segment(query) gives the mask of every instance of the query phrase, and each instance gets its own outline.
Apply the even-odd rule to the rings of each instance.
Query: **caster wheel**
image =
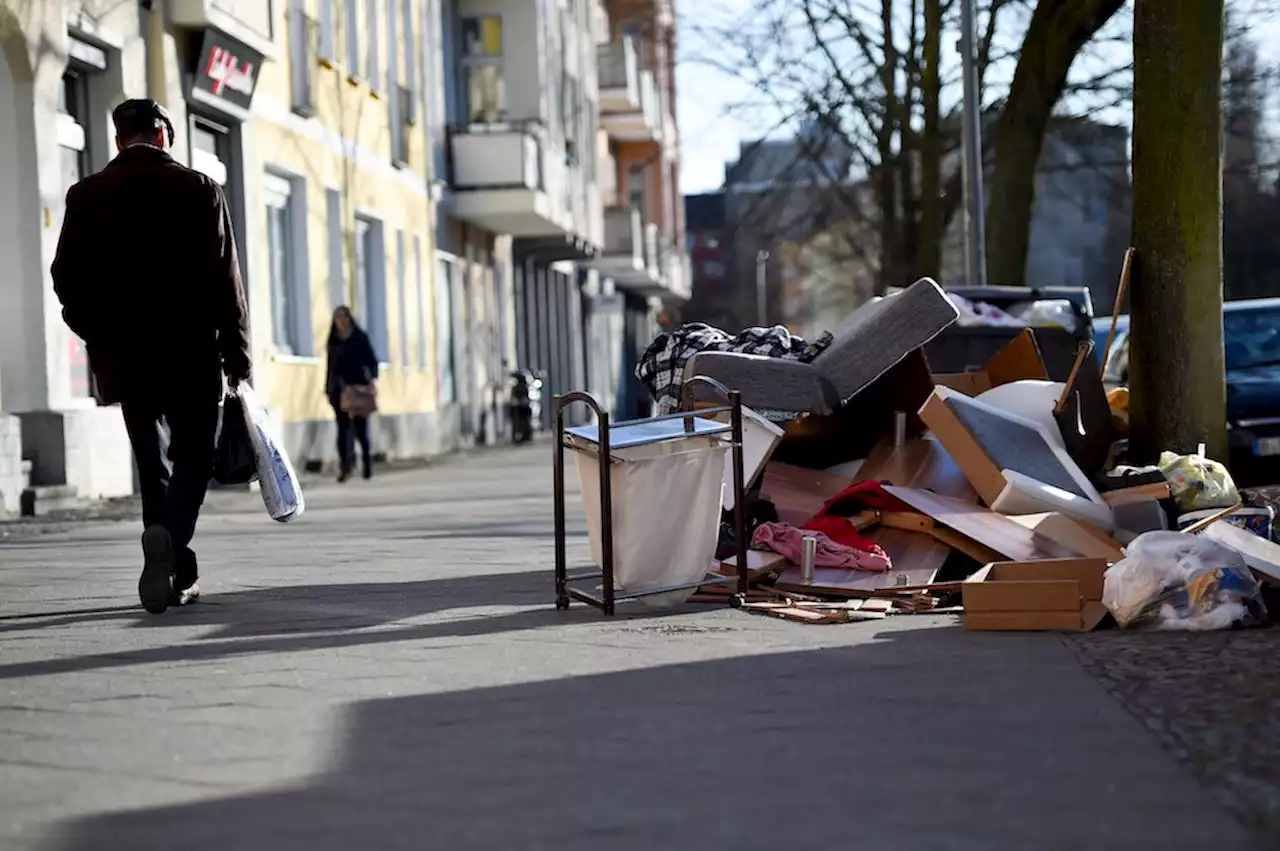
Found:
[[[570,609],[570,602],[569,598],[565,597],[556,599],[556,609],[562,611]]]

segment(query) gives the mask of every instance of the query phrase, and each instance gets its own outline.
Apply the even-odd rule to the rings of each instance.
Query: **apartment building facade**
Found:
[[[3,458],[10,421],[23,424],[21,443],[33,484],[66,485],[91,498],[131,493],[134,474],[119,408],[96,406],[83,348],[62,322],[49,274],[68,186],[106,165],[115,153],[109,110],[126,97],[152,96],[167,106],[178,128],[174,157],[219,181],[230,202],[250,308],[256,382],[299,465],[325,464],[335,458],[332,414],[324,395],[326,341],[333,308],[348,304],[370,335],[382,363],[380,413],[373,421],[375,449],[393,458],[436,454],[465,442],[489,442],[503,435],[506,374],[517,365],[545,371],[550,393],[586,387],[613,405],[635,358],[622,350],[627,315],[650,318],[658,305],[688,290],[674,175],[678,142],[669,104],[636,146],[654,163],[641,192],[626,183],[642,156],[627,147],[658,99],[603,102],[598,69],[625,36],[595,0],[89,0],[0,0],[0,252],[0,295],[11,309],[0,311],[0,410],[12,416],[0,420],[0,507],[12,499],[14,469]],[[607,239],[605,206],[616,226],[619,197],[630,199],[640,231]],[[674,98],[669,54],[663,84]],[[638,260],[619,268],[623,250]],[[636,91],[640,74],[622,78]]]
[[[613,386],[614,408],[626,417],[647,413],[647,395],[632,373],[636,361],[658,330],[656,318],[660,311],[681,305],[691,297],[692,273],[685,238],[684,206],[679,188],[680,138],[675,116],[676,88],[676,20],[673,0],[606,0],[607,36],[598,47],[602,142],[600,151],[605,232],[602,253],[592,264],[610,283],[594,304],[595,333],[607,337],[602,328],[611,328],[618,344],[610,349],[609,367],[616,365],[617,384]]]

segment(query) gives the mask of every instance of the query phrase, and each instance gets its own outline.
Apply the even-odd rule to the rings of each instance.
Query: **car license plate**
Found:
[[[1280,437],[1263,438],[1255,439],[1253,443],[1253,454],[1260,457],[1280,455]]]

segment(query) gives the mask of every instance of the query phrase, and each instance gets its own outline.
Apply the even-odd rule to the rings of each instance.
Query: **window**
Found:
[[[565,73],[562,78],[561,87],[561,114],[562,130],[565,141],[565,152],[575,161],[582,158],[584,153],[579,147],[580,135],[579,124],[581,120],[579,85],[577,79]]]
[[[628,168],[628,202],[631,207],[639,210],[646,221],[648,217],[646,203],[646,168],[642,165],[633,165]]]
[[[346,0],[345,4],[346,14],[346,34],[349,76],[353,78],[359,78],[361,64],[361,56],[359,34],[358,7],[355,0]]]
[[[466,17],[462,22],[463,47],[462,74],[468,121],[474,123],[488,123],[505,120],[505,98],[502,57],[502,18],[498,16]]]
[[[401,53],[408,54],[412,47],[402,44],[397,32],[400,21],[399,9],[403,0],[387,0],[387,47],[391,153],[393,164],[400,167],[408,166],[410,143],[407,118],[411,108],[409,90],[403,83]]]
[[[416,315],[418,351],[418,367],[425,372],[428,366],[428,356],[425,313],[427,308],[424,291],[424,280],[422,264],[422,244],[420,236],[415,235],[413,239],[413,245],[415,276],[415,286],[417,310]]]
[[[90,173],[90,153],[84,129],[89,122],[89,96],[87,76],[76,69],[67,69],[58,92],[58,110],[61,114],[58,130],[58,140],[64,193]],[[92,382],[86,350],[81,339],[68,332],[71,396],[78,398],[88,398],[92,391]]]
[[[367,56],[368,70],[368,79],[373,92],[381,92],[385,87],[385,81],[382,75],[379,42],[379,27],[378,0],[366,0],[366,25],[368,32],[368,52]]]
[[[354,302],[351,306],[358,322],[362,323],[371,340],[376,354],[382,362],[388,362],[390,355],[387,294],[387,264],[383,226],[381,222],[375,219],[359,217],[356,222],[355,257],[356,274]]]
[[[402,120],[410,124],[416,124],[418,120],[418,106],[419,92],[417,66],[417,53],[413,20],[413,0],[400,0],[403,17],[402,29],[404,72],[401,78],[409,94],[409,109],[401,114]]]
[[[407,291],[407,264],[405,235],[402,230],[397,232],[396,248],[397,252],[397,279],[400,347],[401,363],[406,371],[411,367],[408,312]]]
[[[317,0],[318,8],[318,59],[322,65],[331,66],[337,59],[334,4],[338,0]]]
[[[451,403],[457,400],[456,364],[454,353],[452,315],[452,295],[453,279],[456,271],[453,263],[443,258],[438,258],[436,278],[434,282],[435,298],[435,324],[439,390],[441,403]]]
[[[354,247],[355,259],[355,275],[353,297],[350,307],[358,323],[365,324],[369,323],[369,298],[370,282],[373,276],[372,264],[374,252],[373,241],[373,226],[371,221],[364,219],[356,219]]]
[[[304,0],[292,0],[288,21],[289,31],[290,74],[291,86],[292,108],[294,112],[308,117],[314,114],[313,83],[315,42],[318,24],[305,13]]]
[[[287,354],[299,354],[304,352],[298,331],[300,308],[296,298],[297,271],[296,267],[297,249],[294,228],[295,211],[292,185],[288,180],[268,174],[266,178],[264,189],[267,217],[267,240],[269,260],[269,285],[272,321],[272,338],[277,350]]]
[[[334,308],[347,303],[342,202],[341,192],[336,189],[325,189],[326,205],[326,228],[327,232],[329,277],[328,286],[331,306]]]

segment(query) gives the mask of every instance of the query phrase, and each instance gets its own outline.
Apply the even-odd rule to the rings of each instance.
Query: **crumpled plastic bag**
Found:
[[[257,479],[257,459],[241,397],[233,392],[225,395],[221,411],[216,444],[213,477],[221,485],[247,484]]]
[[[1180,456],[1169,450],[1161,454],[1158,465],[1169,483],[1172,496],[1180,509],[1184,512],[1216,508],[1226,508],[1240,502],[1240,494],[1227,468],[1222,464],[1198,454]]]
[[[1153,531],[1138,536],[1126,549],[1126,557],[1107,569],[1104,579],[1103,602],[1122,628],[1144,627],[1153,629],[1203,631],[1265,624],[1267,613],[1258,584],[1241,555],[1209,539],[1175,532]]]
[[[232,393],[241,400],[244,420],[255,455],[257,476],[263,501],[269,515],[277,522],[287,523],[301,516],[305,510],[305,502],[298,478],[293,466],[270,422],[265,407],[257,399],[252,387],[247,383],[241,383]]]

